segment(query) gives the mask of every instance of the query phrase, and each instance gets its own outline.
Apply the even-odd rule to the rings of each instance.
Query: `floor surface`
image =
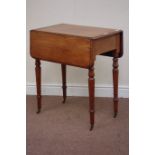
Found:
[[[88,98],[86,97],[68,97],[66,103],[62,105],[62,97],[58,96],[43,96],[42,101],[42,110],[40,114],[36,114],[36,96],[27,96],[27,155],[128,155],[129,149],[129,132],[128,105],[128,99],[120,99],[119,108],[119,113],[117,118],[113,118],[113,103],[112,98],[96,98],[95,101],[96,110],[95,117],[95,125],[93,131],[89,131],[89,127]]]

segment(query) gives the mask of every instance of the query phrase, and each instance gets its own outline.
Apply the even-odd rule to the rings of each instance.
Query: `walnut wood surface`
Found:
[[[103,28],[99,27],[85,26],[69,24],[56,24],[58,25],[54,25],[42,28],[36,29],[36,31],[52,33],[56,34],[67,35],[71,36],[82,37],[91,39],[95,39],[108,36],[116,34],[120,32],[121,32],[121,30],[115,29]]]
[[[80,38],[71,36],[65,36],[47,33],[43,32],[31,31],[31,55],[32,57],[44,60],[47,60],[60,63],[63,63],[76,66],[85,67],[89,66],[90,62],[90,40],[84,38]]]
[[[117,35],[113,35],[115,36],[112,36],[104,38],[100,38],[93,41],[94,51],[95,55],[96,55],[107,52],[107,51],[111,51],[116,49],[116,41]]]
[[[114,57],[114,56],[117,52],[117,57],[119,58],[123,56],[123,32],[121,31],[119,35],[117,35],[116,39],[116,43],[117,49],[116,47],[117,51],[116,50],[112,50],[108,52],[104,53],[104,52],[99,55],[101,55],[105,56]]]
[[[58,25],[32,30],[31,29],[30,40],[30,52],[32,57],[35,58],[49,61],[61,63],[80,67],[85,68],[90,68],[94,62],[96,55],[101,54],[103,54],[113,50],[117,52],[117,53],[121,53],[121,35],[122,31],[120,30],[102,28],[90,27],[73,25],[63,24],[58,24]]]

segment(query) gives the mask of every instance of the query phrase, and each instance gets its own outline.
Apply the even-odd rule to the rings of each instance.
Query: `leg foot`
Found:
[[[37,109],[39,110],[35,113],[39,114],[41,111],[41,109]]]
[[[112,117],[116,118],[117,116],[117,112],[114,112],[114,116]]]
[[[66,99],[67,98],[63,98],[62,104],[63,103],[65,103]]]
[[[90,129],[90,131],[92,131],[94,127],[94,124],[91,124]]]

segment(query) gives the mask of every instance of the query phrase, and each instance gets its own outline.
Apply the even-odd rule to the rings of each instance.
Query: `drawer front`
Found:
[[[90,62],[90,40],[88,39],[78,37],[74,37],[65,35],[54,34],[37,31],[31,31],[30,38],[30,52],[32,57],[34,58],[38,58],[44,60],[52,61],[54,62],[63,63],[76,66],[83,67],[87,68],[89,66]]]
[[[117,40],[115,39],[117,39],[117,35],[114,35],[109,37],[103,38],[101,38],[94,40],[93,44],[94,48],[94,52],[96,55],[99,54],[108,52],[116,49],[117,47],[117,43],[116,45]]]

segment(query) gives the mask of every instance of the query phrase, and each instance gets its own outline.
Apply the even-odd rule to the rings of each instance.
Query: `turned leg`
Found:
[[[36,80],[37,94],[37,104],[38,108],[37,113],[40,113],[41,109],[41,73],[40,60],[38,59],[36,59],[35,63],[36,67],[35,68],[36,76]]]
[[[89,77],[88,81],[89,87],[89,106],[90,118],[90,122],[91,128],[90,126],[90,131],[93,129],[94,125],[94,111],[95,113],[94,108],[95,108],[94,105],[94,88],[95,84],[94,73],[94,67],[91,67],[89,70],[89,75],[88,73]]]
[[[66,84],[66,65],[65,64],[61,64],[62,74],[62,83],[63,97],[63,103],[65,103],[66,99],[66,87],[67,89]]]
[[[119,73],[118,68],[118,58],[114,56],[113,61],[113,92],[114,96],[113,100],[114,104],[114,119],[117,115],[118,111],[118,71]]]

